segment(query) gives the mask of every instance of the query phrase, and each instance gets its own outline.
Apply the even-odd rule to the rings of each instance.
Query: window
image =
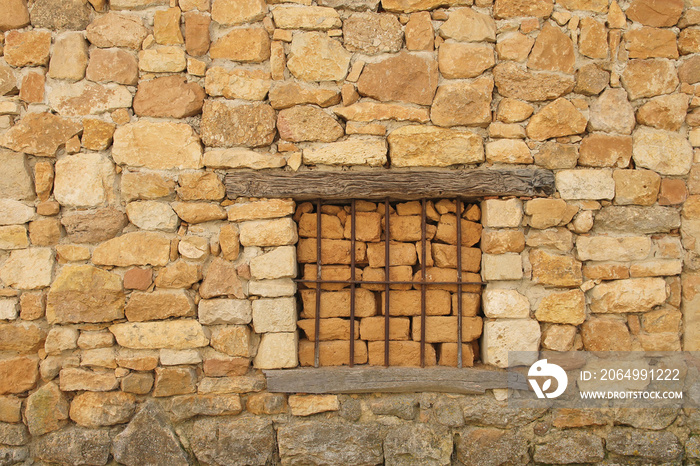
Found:
[[[478,205],[459,199],[428,200],[391,202],[387,199],[383,203],[355,200],[342,204],[318,201],[299,203],[295,216],[300,236],[296,257],[300,264],[299,293],[301,302],[298,326],[303,334],[299,346],[299,359],[302,366],[370,365],[375,366],[471,366],[478,355],[478,340],[482,331],[482,320],[479,315],[481,287],[480,271],[481,253],[478,244],[481,236],[480,211]],[[461,248],[456,245],[461,236]]]

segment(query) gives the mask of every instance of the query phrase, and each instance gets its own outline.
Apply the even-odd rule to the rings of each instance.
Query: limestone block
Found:
[[[536,320],[524,319],[500,319],[484,322],[484,336],[482,342],[482,358],[484,362],[502,368],[519,365],[530,365],[537,360],[540,341],[540,325]],[[526,351],[533,352],[529,358],[522,358],[515,360],[509,360],[508,351]]]

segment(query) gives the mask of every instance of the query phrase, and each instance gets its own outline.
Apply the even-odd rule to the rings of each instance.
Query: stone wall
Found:
[[[301,171],[314,169],[536,167],[555,171],[557,192],[549,199],[480,199],[483,295],[480,313],[484,323],[477,363],[505,368],[508,350],[700,350],[700,153],[700,89],[700,0],[365,0],[127,0],[0,0],[0,323],[0,464],[358,464],[679,463],[700,458],[700,415],[690,410],[510,410],[499,389],[475,396],[434,394],[310,395],[269,393],[262,370],[298,367],[298,300],[293,277],[298,277],[296,203],[288,199],[226,199],[223,178],[227,171],[245,169]]]

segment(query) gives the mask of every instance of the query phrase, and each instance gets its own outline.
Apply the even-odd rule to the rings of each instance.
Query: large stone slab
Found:
[[[200,418],[195,421],[191,439],[194,454],[199,461],[205,464],[222,465],[238,463],[263,466],[270,463],[273,459],[276,448],[275,432],[271,421],[263,417],[255,417],[251,416],[237,417],[226,416],[218,418]]]
[[[38,0],[34,3],[31,13],[31,22],[34,27],[59,30],[61,29],[78,30],[84,30],[90,21],[90,13],[91,9],[87,0]]]
[[[61,205],[71,207],[95,207],[113,199],[114,194],[113,187],[115,175],[113,163],[106,157],[98,153],[81,153],[75,155],[64,157],[57,161],[55,165],[54,196]],[[76,189],[77,185],[81,189]]]
[[[305,164],[332,165],[356,165],[383,166],[386,162],[387,147],[385,141],[381,139],[368,137],[362,138],[350,138],[344,141],[324,144],[319,144],[308,147],[303,150],[303,159]]]
[[[87,26],[86,31],[87,39],[94,45],[101,48],[120,47],[124,47],[135,50],[139,50],[143,41],[148,34],[148,30],[143,25],[142,21],[139,17],[110,11],[106,14],[97,18]]]
[[[116,163],[125,165],[155,169],[197,169],[202,167],[202,148],[198,137],[190,125],[184,123],[156,122],[141,120],[135,123],[130,123],[120,127],[115,131],[112,155]]]
[[[66,423],[69,416],[69,404],[63,393],[60,390],[57,384],[53,382],[49,382],[27,398],[25,414],[29,431],[33,436],[39,436],[61,429]]]
[[[59,114],[71,117],[77,117],[108,112],[121,108],[131,107],[133,98],[127,87],[114,84],[101,84],[84,81],[76,83],[54,83],[48,100],[51,108]]]
[[[213,147],[230,147],[235,146],[258,147],[271,144],[276,134],[276,118],[275,111],[267,104],[259,103],[234,105],[227,103],[215,101],[208,101],[204,103],[201,125],[201,136],[205,145]]]
[[[387,136],[390,147],[390,155],[393,167],[432,166],[443,167],[458,164],[473,164],[483,162],[484,156],[483,139],[479,136],[470,132],[426,126],[411,125],[398,128]]]
[[[600,231],[615,232],[627,234],[633,232],[641,234],[666,233],[681,226],[681,221],[680,214],[673,208],[657,206],[608,206],[602,208],[596,215],[594,224],[596,229]]]
[[[5,285],[18,289],[37,289],[49,286],[51,283],[52,274],[55,263],[54,252],[49,248],[30,248],[32,249],[16,250],[12,251],[10,256],[0,268],[0,277]]]
[[[665,59],[649,59],[647,60],[630,60],[621,77],[623,86],[627,90],[630,100],[635,100],[639,98],[657,96],[674,92],[679,83],[678,74],[675,66],[672,61]],[[650,76],[654,76],[654,79],[649,79]]]
[[[44,461],[62,464],[106,465],[109,457],[111,441],[109,434],[106,430],[97,430],[80,427],[71,427],[39,437],[33,446],[33,453],[34,457]]]
[[[607,282],[595,286],[589,293],[591,313],[637,313],[650,311],[656,306],[663,304],[667,298],[666,283],[663,278],[652,277],[654,278],[637,278]]]
[[[445,127],[454,126],[478,126],[485,127],[491,123],[491,100],[494,83],[490,77],[483,77],[470,82],[450,82],[439,86],[431,108],[431,120],[436,125]]]
[[[46,307],[46,316],[49,323],[54,324],[92,322],[109,322],[123,318],[125,297],[122,287],[122,280],[118,275],[89,265],[79,265],[63,267],[49,290]]]
[[[108,240],[117,236],[128,223],[124,213],[111,207],[107,207],[91,211],[72,211],[63,213],[61,221],[70,241],[78,243],[96,243]]]

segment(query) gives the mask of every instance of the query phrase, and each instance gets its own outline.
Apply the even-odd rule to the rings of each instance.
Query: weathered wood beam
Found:
[[[471,368],[460,369],[450,368],[360,367],[328,367],[326,368],[304,368],[281,370],[264,370],[267,380],[267,388],[270,392],[293,393],[368,393],[375,392],[402,393],[435,392],[467,394],[483,394],[487,389],[508,388],[508,377],[513,377],[511,388],[527,389],[527,383],[522,375],[512,372]]]
[[[399,200],[426,198],[479,198],[489,196],[550,196],[554,191],[554,176],[551,171],[539,169],[491,169],[433,170],[378,169],[350,171],[307,171],[299,172],[238,170],[227,174],[225,180],[228,198],[233,199],[239,197],[274,198],[292,198],[298,200],[323,199],[329,200],[358,199],[380,199],[389,198]]]

